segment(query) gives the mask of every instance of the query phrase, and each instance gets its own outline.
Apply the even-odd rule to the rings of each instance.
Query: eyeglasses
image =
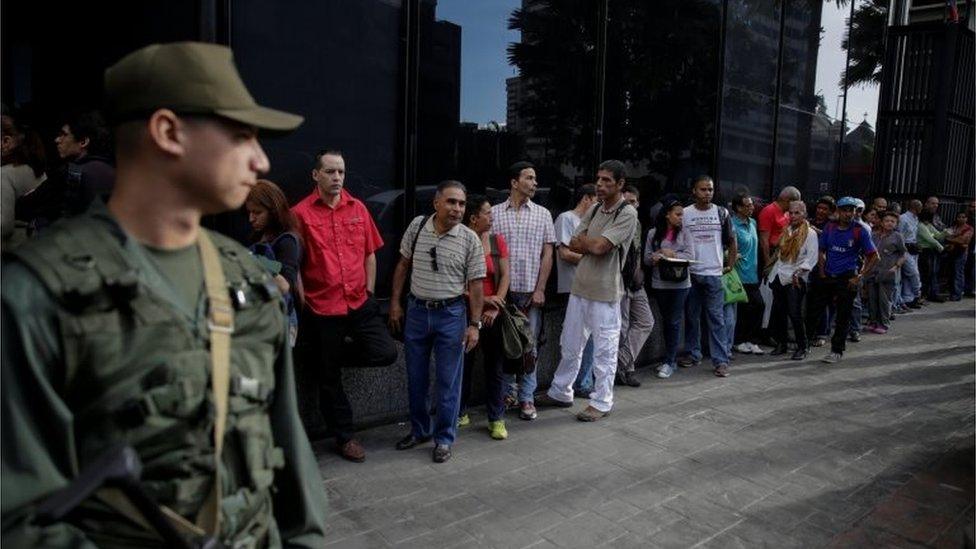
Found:
[[[437,251],[436,247],[432,247],[428,252],[431,257],[432,265],[432,270],[437,273],[439,269],[437,262]]]

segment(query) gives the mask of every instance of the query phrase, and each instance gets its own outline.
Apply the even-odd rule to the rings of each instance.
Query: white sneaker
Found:
[[[666,363],[662,364],[657,373],[657,377],[664,379],[669,378],[672,374],[674,370],[674,366]]]
[[[750,354],[755,352],[751,343],[744,342],[735,346],[734,349],[738,352],[744,354]]]
[[[759,345],[753,343],[749,343],[750,346],[753,354],[762,355],[766,354],[766,351],[762,349]]]

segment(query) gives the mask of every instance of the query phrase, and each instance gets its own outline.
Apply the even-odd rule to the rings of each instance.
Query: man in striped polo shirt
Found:
[[[466,189],[459,181],[445,181],[438,186],[434,200],[435,215],[419,216],[411,222],[401,241],[399,261],[394,272],[389,319],[393,332],[399,332],[404,315],[400,300],[407,275],[411,271],[411,281],[405,322],[403,326],[408,384],[411,433],[397,443],[397,450],[409,449],[434,438],[433,462],[441,463],[451,458],[451,447],[456,436],[464,353],[471,350],[478,342],[483,301],[483,279],[486,275],[485,254],[481,240],[472,230],[460,223],[465,210]],[[435,359],[436,418],[430,415],[429,376],[431,351]],[[464,298],[466,288],[470,298],[470,309]]]

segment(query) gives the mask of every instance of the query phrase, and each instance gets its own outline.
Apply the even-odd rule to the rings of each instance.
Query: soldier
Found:
[[[97,201],[84,215],[64,221],[13,253],[2,268],[2,468],[2,529],[4,546],[159,547],[165,542],[125,496],[104,488],[78,505],[66,520],[42,527],[34,521],[35,503],[67,485],[106,448],[120,442],[133,446],[143,463],[142,485],[180,532],[211,536],[232,547],[323,546],[326,499],[316,463],[298,415],[283,301],[269,274],[237,243],[200,227],[201,216],[239,208],[269,162],[256,137],[258,129],[287,133],[302,123],[302,117],[257,106],[240,79],[228,48],[207,43],[151,45],[126,56],[105,72],[105,93],[117,144],[117,185],[107,206]]]

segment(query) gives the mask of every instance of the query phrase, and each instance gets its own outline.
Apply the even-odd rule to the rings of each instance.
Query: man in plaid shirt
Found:
[[[556,240],[552,217],[549,211],[531,200],[537,189],[536,171],[533,164],[524,161],[515,163],[509,168],[510,178],[510,196],[508,200],[491,208],[492,231],[502,235],[508,245],[510,256],[510,282],[509,299],[526,313],[533,333],[537,342],[541,328],[541,309],[545,302],[545,289],[552,266],[554,245]],[[521,383],[516,390],[517,381],[515,375],[505,374],[511,393],[517,392],[521,419],[533,421],[536,417],[534,394],[537,384],[534,362],[538,351],[537,345],[532,354],[532,371],[522,374]]]

